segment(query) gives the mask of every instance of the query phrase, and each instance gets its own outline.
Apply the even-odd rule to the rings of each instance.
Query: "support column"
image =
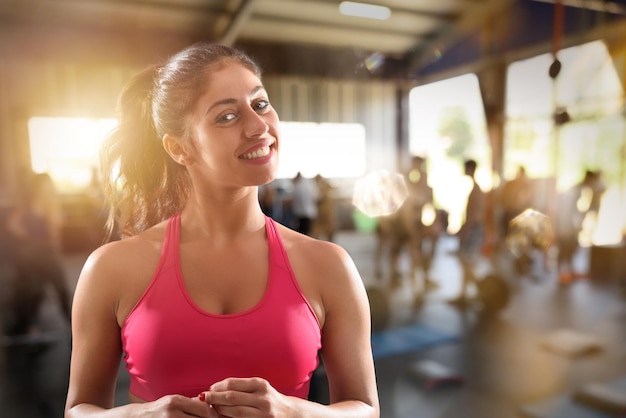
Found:
[[[498,227],[501,213],[498,201],[500,187],[503,181],[504,151],[505,96],[506,84],[506,64],[502,61],[497,61],[492,65],[477,73],[486,118],[489,143],[492,151],[492,171],[497,181],[488,196],[488,220],[487,227],[488,239],[490,243],[498,242],[501,238],[501,232]]]
[[[409,130],[409,95],[410,91],[403,87],[399,87],[396,91],[396,127],[397,137],[396,170],[401,171],[405,170],[410,161]]]

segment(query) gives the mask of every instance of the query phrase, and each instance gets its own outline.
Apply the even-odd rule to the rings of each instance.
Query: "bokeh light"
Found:
[[[529,208],[511,220],[506,238],[506,242],[507,246],[512,253],[517,256],[528,253],[532,249],[546,250],[554,242],[555,236],[551,220],[548,216],[536,210]]]
[[[408,195],[408,189],[404,177],[398,173],[392,173],[385,170],[379,170],[370,173],[356,181],[354,189],[352,202],[361,212],[370,217],[378,217],[392,214],[399,209],[406,199]]]

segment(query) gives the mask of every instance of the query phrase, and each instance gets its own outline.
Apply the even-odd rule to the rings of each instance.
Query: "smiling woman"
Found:
[[[347,251],[332,242],[314,239],[279,224],[261,212],[258,188],[275,180],[282,137],[277,114],[262,83],[258,66],[240,51],[218,44],[198,43],[172,56],[166,63],[148,68],[129,81],[119,100],[119,124],[107,137],[103,145],[102,173],[110,204],[110,225],[121,225],[122,239],[101,246],[90,255],[80,275],[74,297],[72,319],[72,355],[66,417],[98,416],[110,408],[116,416],[163,416],[167,413],[212,418],[227,416],[254,416],[379,417],[379,406],[370,337],[370,313],[364,283]],[[321,355],[329,382],[331,404],[325,405],[308,400],[311,378]],[[130,379],[129,405],[113,406],[116,379],[122,354]]]

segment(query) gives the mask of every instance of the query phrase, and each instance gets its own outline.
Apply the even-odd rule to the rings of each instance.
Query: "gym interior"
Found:
[[[280,116],[286,146],[275,186],[277,219],[288,224],[290,182],[298,171],[310,179],[319,173],[332,184],[336,241],[352,255],[370,297],[373,348],[383,418],[558,418],[626,417],[626,0],[467,0],[375,1],[391,15],[385,20],[339,15],[339,1],[288,0],[192,1],[97,0],[82,1],[3,0],[0,4],[0,212],[4,225],[17,200],[24,170],[51,175],[62,210],[63,267],[68,288],[73,289],[85,259],[104,240],[102,200],[98,182],[98,148],[106,133],[116,125],[116,98],[130,75],[195,41],[208,40],[236,45],[257,59],[264,71],[263,81]],[[61,417],[66,394],[71,334],[55,294],[49,291],[39,311],[38,335],[3,336],[0,383],[1,417]],[[400,178],[399,189],[410,180],[413,157],[422,157],[433,197],[431,211],[421,219],[428,225],[439,221],[438,234],[428,244],[433,256],[414,271],[409,248],[391,249],[378,233],[382,220],[380,205],[402,206],[394,188],[381,188],[380,179]],[[464,222],[468,180],[462,169],[466,158],[477,161],[476,181],[486,196],[486,239],[476,269],[480,284],[471,289],[473,303],[450,303],[460,290],[462,279],[458,234]],[[561,196],[584,181],[586,173],[598,175],[599,193],[589,186],[575,204],[583,215],[567,277],[560,264],[555,235],[559,222],[570,219],[558,203]],[[533,189],[524,218],[506,219],[505,185],[517,177],[522,166]],[[313,376],[312,397],[327,402],[324,371],[322,366]],[[120,368],[116,402],[127,402],[128,378]],[[12,281],[11,260],[3,257],[1,276],[5,290]],[[4,313],[9,292],[1,292]],[[382,199],[372,206],[371,193]]]

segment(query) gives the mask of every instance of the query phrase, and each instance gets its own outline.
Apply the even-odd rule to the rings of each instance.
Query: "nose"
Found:
[[[244,115],[244,133],[246,136],[251,138],[260,136],[264,134],[269,130],[269,126],[266,120],[265,115],[258,114],[254,109],[248,108]]]

